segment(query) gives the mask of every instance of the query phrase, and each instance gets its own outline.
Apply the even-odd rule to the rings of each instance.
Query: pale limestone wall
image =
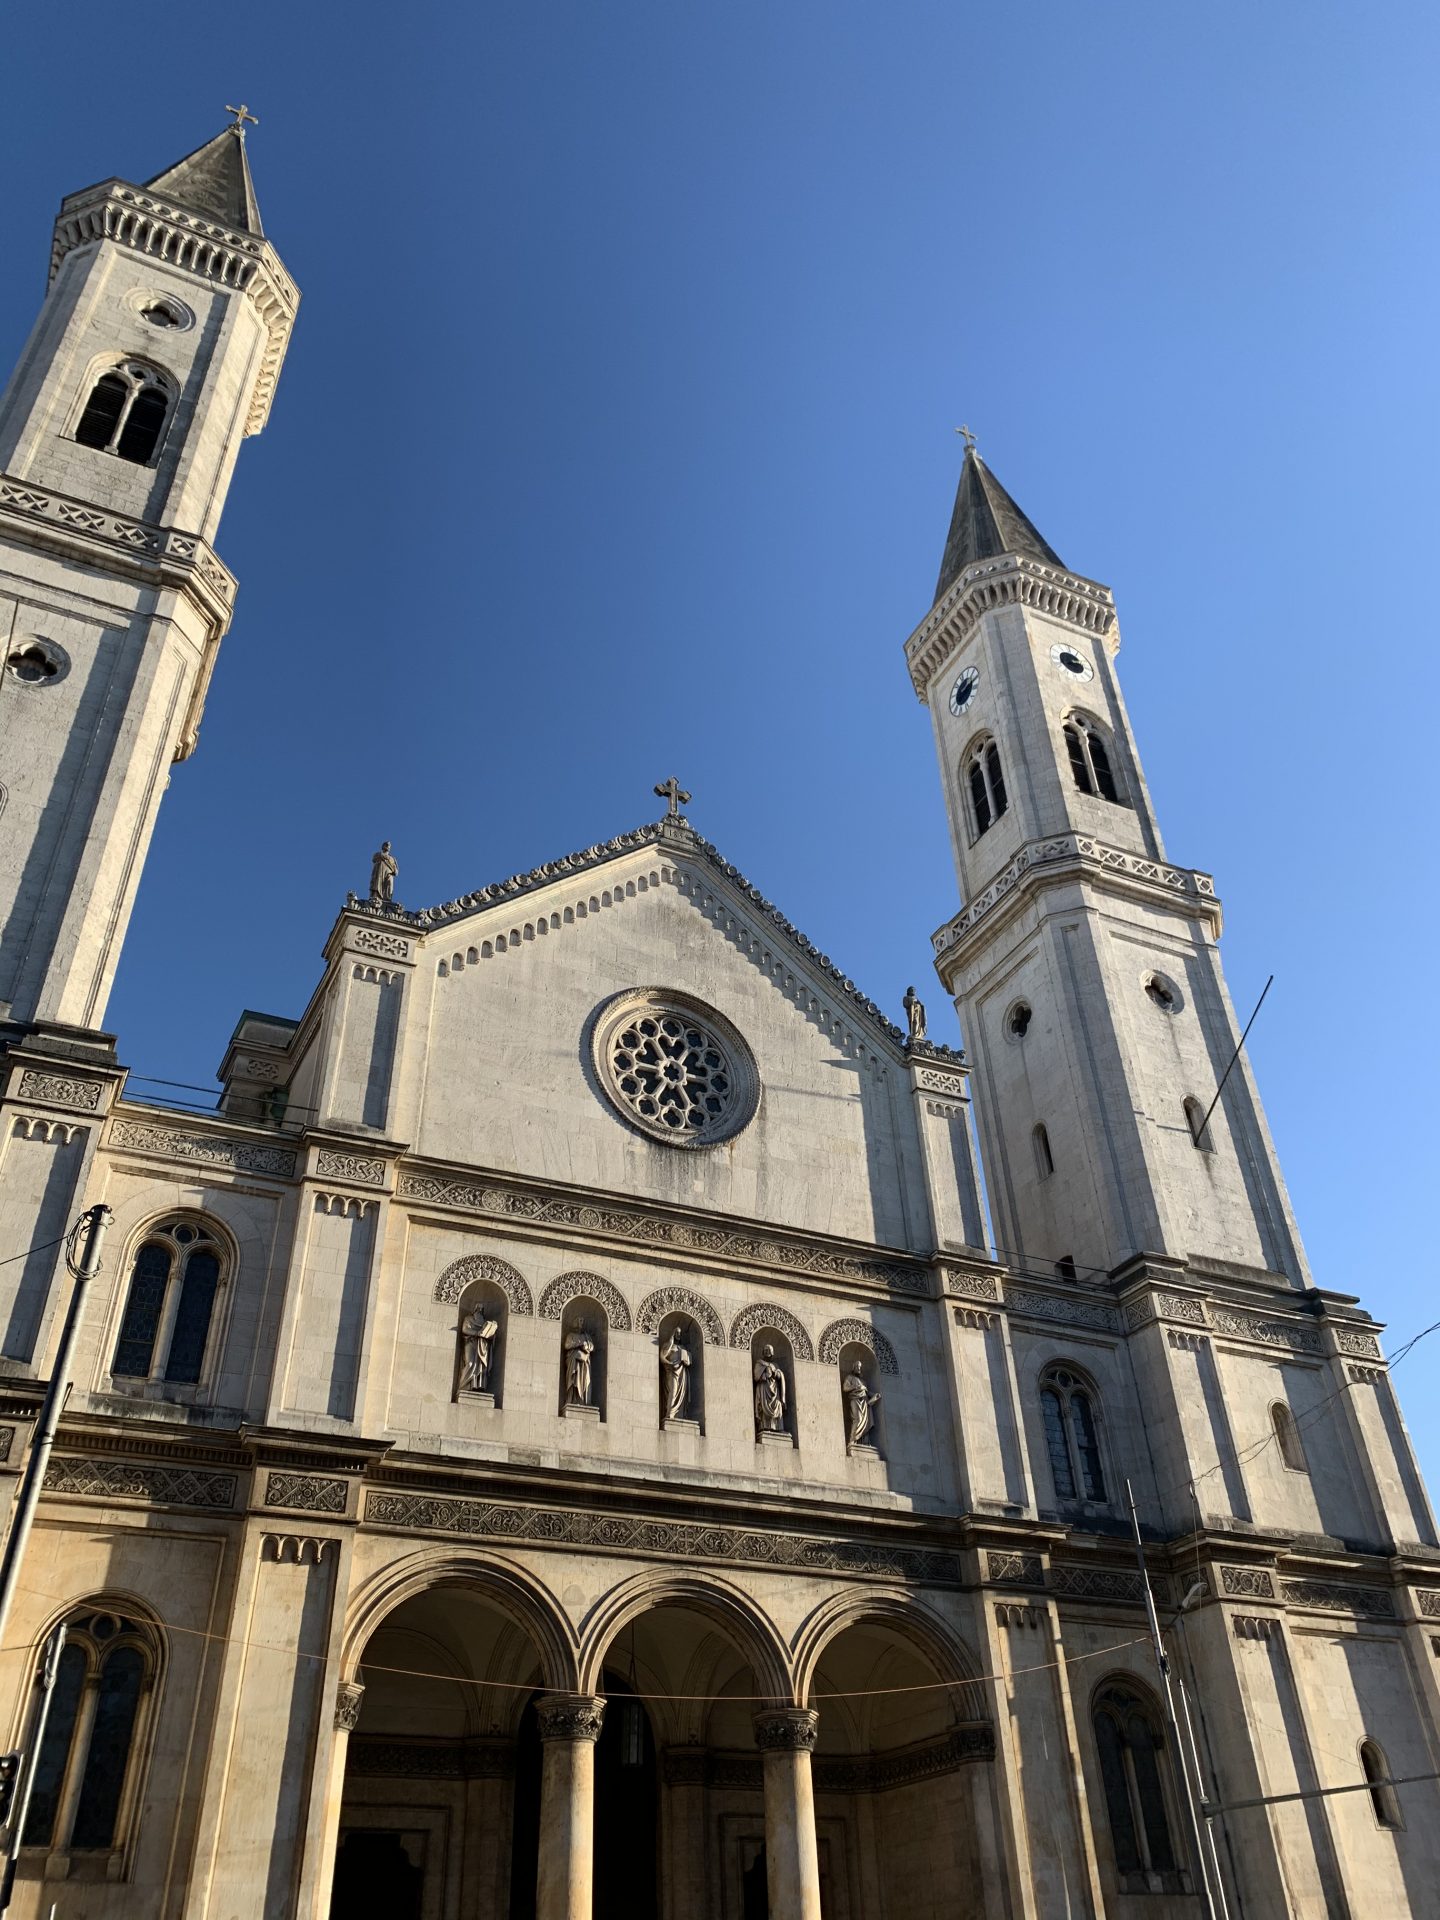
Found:
[[[238,291],[107,240],[67,253],[9,389],[0,403],[0,469],[23,481],[103,505],[115,512],[213,538],[242,437],[266,331],[252,302]],[[79,444],[72,436],[91,387],[107,366],[126,356],[145,362],[167,375],[178,398],[153,463],[139,465]],[[195,317],[187,328],[156,328],[139,311],[150,296],[177,298]]]
[[[752,942],[770,951],[774,933],[752,924],[697,870],[685,891],[660,874],[682,864],[646,850],[510,906],[497,906],[424,939],[411,981],[400,1046],[402,1089],[388,1127],[422,1154],[726,1212],[928,1252],[933,1244],[909,1086],[898,1051],[776,942],[790,985],[760,964]],[[677,986],[729,1017],[754,1050],[762,1087],[759,1113],[741,1136],[698,1155],[652,1142],[623,1125],[589,1083],[588,1026],[613,994],[651,984]]]
[[[59,1251],[54,1243],[67,1233],[74,1216],[76,1192],[86,1154],[87,1130],[79,1123],[16,1118],[0,1137],[0,1237],[5,1245],[31,1250],[0,1268],[0,1353],[5,1360],[30,1365],[41,1347],[54,1302],[53,1283]]]

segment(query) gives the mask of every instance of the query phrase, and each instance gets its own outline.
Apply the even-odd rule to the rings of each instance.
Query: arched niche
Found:
[[[661,1317],[656,1333],[658,1410],[661,1429],[704,1427],[704,1338],[698,1322],[685,1310],[674,1310]],[[683,1382],[683,1404],[676,1409],[671,1385]],[[679,1365],[679,1356],[670,1354],[672,1339],[684,1357],[684,1365]]]
[[[775,1327],[763,1324],[756,1327],[750,1341],[752,1414],[756,1445],[797,1445],[794,1354],[789,1339]]]
[[[476,1279],[462,1291],[457,1309],[453,1399],[479,1408],[502,1407],[509,1332],[510,1303],[505,1291],[493,1279]]]
[[[606,1397],[609,1321],[604,1307],[594,1298],[580,1293],[567,1301],[561,1313],[558,1375],[559,1411],[565,1418],[603,1420],[606,1416]]]
[[[842,1345],[837,1360],[837,1375],[842,1424],[847,1453],[861,1458],[883,1454],[882,1432],[883,1400],[877,1377],[879,1370],[875,1354],[868,1344],[855,1340]]]

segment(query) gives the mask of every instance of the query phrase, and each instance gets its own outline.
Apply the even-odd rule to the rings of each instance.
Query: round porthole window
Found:
[[[1183,1005],[1183,997],[1177,984],[1167,976],[1159,972],[1150,972],[1144,978],[1144,990],[1151,1003],[1162,1011],[1168,1013],[1177,1013]]]
[[[1004,1027],[1006,1037],[1014,1042],[1021,1042],[1028,1032],[1033,1018],[1032,1009],[1028,1003],[1022,1000],[1014,1003],[1005,1016]]]
[[[649,1137],[680,1147],[710,1146],[735,1136],[751,1121],[758,1105],[759,1077],[751,1051],[728,1019],[687,995],[660,987],[626,992],[607,1003],[596,1017],[592,1037],[592,1060],[599,1087],[621,1117]]]
[[[194,312],[174,294],[136,289],[127,296],[125,304],[147,324],[165,331],[188,331],[195,323]]]

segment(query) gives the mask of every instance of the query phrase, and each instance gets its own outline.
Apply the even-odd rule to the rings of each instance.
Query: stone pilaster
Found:
[[[589,1695],[551,1694],[540,1697],[536,1708],[543,1748],[540,1839],[535,1920],[590,1920],[592,1906],[594,1766],[595,1746],[603,1723],[605,1700]]]
[[[763,1712],[755,1717],[755,1739],[763,1757],[768,1906],[771,1920],[821,1920],[818,1851],[815,1826],[811,1757],[818,1735],[818,1713],[810,1709],[794,1707]]]

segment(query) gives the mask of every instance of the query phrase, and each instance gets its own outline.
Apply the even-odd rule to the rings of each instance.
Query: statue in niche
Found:
[[[464,1357],[460,1385],[462,1390],[489,1392],[499,1323],[483,1305],[477,1305],[462,1321],[461,1330]]]
[[[564,1397],[566,1405],[591,1406],[592,1372],[592,1360],[597,1344],[582,1321],[564,1339],[565,1370],[564,1385]]]
[[[690,1370],[692,1362],[689,1350],[679,1339],[679,1329],[673,1327],[660,1351],[662,1399],[665,1421],[681,1420],[687,1418],[690,1392]]]
[[[873,1409],[881,1399],[880,1393],[870,1391],[856,1361],[842,1377],[842,1392],[845,1410],[847,1445],[853,1445],[861,1443],[872,1444],[875,1424]]]
[[[921,1041],[927,1038],[927,1019],[924,1004],[917,995],[914,986],[910,985],[907,989],[902,1003],[906,1014],[908,1026],[908,1037],[913,1041]]]
[[[391,852],[391,844],[387,839],[372,857],[372,870],[369,892],[369,903],[374,906],[387,906],[393,904],[395,883],[398,872],[398,864]]]
[[[780,1433],[786,1431],[785,1420],[788,1388],[784,1371],[775,1359],[773,1346],[767,1343],[753,1369],[755,1419],[759,1433]]]

